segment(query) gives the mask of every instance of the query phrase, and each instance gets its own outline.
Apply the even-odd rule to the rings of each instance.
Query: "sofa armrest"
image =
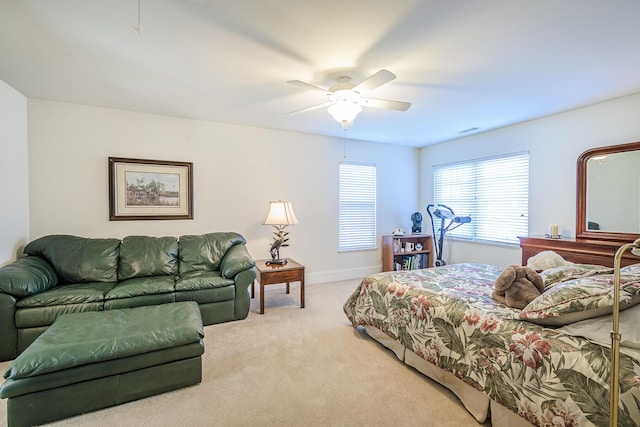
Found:
[[[18,354],[18,337],[17,330],[15,323],[16,300],[13,296],[0,292],[0,361],[8,361],[16,358]]]
[[[255,266],[255,262],[248,252],[245,245],[241,244],[237,244],[228,249],[221,261],[220,268],[222,276],[229,279],[234,277],[242,271],[251,269]]]
[[[255,279],[257,274],[256,269],[252,267],[252,268],[241,271],[234,277],[236,292],[234,306],[234,320],[238,320],[246,318],[249,312],[251,302],[249,290],[249,286]]]
[[[53,268],[44,258],[36,256],[29,256],[24,258],[21,258],[12,263],[0,268],[0,292],[21,298],[43,292],[57,285],[57,277]]]

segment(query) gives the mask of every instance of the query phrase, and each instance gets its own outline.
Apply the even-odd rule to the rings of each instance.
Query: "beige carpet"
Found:
[[[290,295],[285,294],[283,285],[273,285],[266,288],[265,315],[258,314],[259,301],[258,288],[248,319],[206,327],[205,352],[203,359],[203,380],[201,384],[61,421],[51,425],[70,426],[390,426],[474,426],[479,425],[450,392],[399,361],[394,354],[370,338],[361,330],[352,328],[342,310],[342,304],[357,285],[357,280],[332,283],[308,285],[306,289],[306,309],[299,309],[299,286],[293,284]],[[6,426],[6,399],[0,402],[0,423]],[[7,362],[0,365],[3,371]]]

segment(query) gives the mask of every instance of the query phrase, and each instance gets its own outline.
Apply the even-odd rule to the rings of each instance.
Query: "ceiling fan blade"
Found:
[[[291,80],[286,83],[288,83],[292,85],[300,87],[304,89],[310,89],[316,91],[320,91],[326,94],[329,91],[326,89],[324,89],[309,83],[304,82],[299,80]]]
[[[330,101],[324,103],[312,106],[297,110],[287,113],[287,115],[291,115],[310,111],[321,108],[326,107],[334,103]]]
[[[412,103],[407,102],[392,100],[381,99],[371,98],[364,98],[362,104],[363,106],[377,108],[396,110],[400,111],[404,111],[408,110]]]
[[[364,81],[353,88],[352,90],[356,91],[363,94],[374,89],[395,79],[396,75],[389,71],[384,69],[382,69],[368,78]]]

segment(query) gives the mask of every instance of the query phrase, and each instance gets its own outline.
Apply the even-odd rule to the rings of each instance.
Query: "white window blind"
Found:
[[[376,249],[376,166],[343,162],[339,163],[339,251],[346,251],[370,249]]]
[[[529,153],[517,153],[503,156],[450,164],[434,166],[434,203],[443,204],[449,207],[458,215],[470,215],[472,219],[471,223],[463,225],[447,233],[447,236],[465,238],[473,240],[509,243],[518,243],[517,236],[526,236],[528,232]]]

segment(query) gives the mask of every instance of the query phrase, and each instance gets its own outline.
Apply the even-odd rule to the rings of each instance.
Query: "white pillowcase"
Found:
[[[585,320],[560,327],[557,330],[570,335],[582,336],[607,347],[610,347],[611,343],[610,333],[613,328],[613,315],[604,316]],[[622,338],[620,345],[622,353],[628,353],[637,357],[638,353],[633,351],[628,352],[622,347],[640,350],[640,328],[638,328],[638,319],[640,319],[640,305],[637,305],[620,312],[620,331]]]
[[[543,251],[527,259],[527,266],[537,271],[544,270],[556,267],[568,265],[572,264],[571,262],[567,261],[561,256],[555,252],[551,251]]]

